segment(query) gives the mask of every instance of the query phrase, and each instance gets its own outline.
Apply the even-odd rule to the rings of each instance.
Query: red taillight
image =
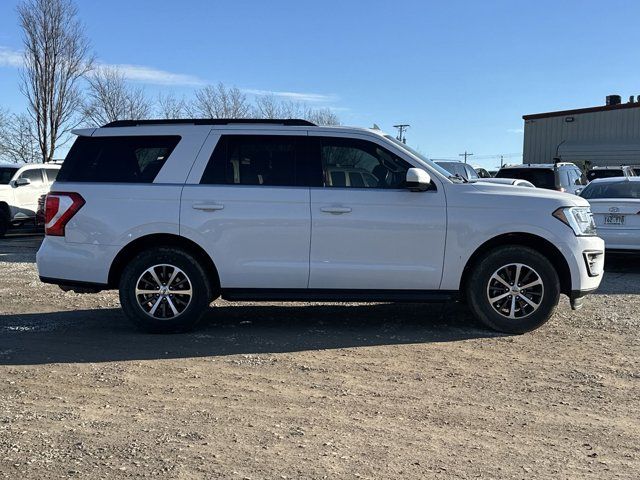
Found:
[[[65,236],[65,226],[69,221],[85,203],[85,201],[80,194],[73,192],[52,192],[47,195],[45,202],[45,234],[52,236]]]

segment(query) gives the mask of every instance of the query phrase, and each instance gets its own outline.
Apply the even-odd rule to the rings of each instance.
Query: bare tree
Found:
[[[208,86],[196,91],[195,98],[189,107],[189,113],[194,116],[209,118],[247,118],[251,116],[252,108],[248,102],[245,94],[236,87],[228,88],[220,82],[217,86]]]
[[[77,9],[71,0],[23,0],[17,8],[20,26],[23,32],[24,54],[24,65],[21,78],[21,89],[28,101],[28,112],[34,122],[42,160],[47,161],[53,158],[57,146],[62,138],[73,126],[81,101],[78,81],[90,70],[92,63],[89,47],[83,28],[77,18]]]
[[[255,118],[272,119],[305,119],[310,121],[319,125],[339,125],[340,121],[336,114],[329,108],[323,108],[315,109],[310,107],[305,103],[290,101],[282,101],[272,94],[257,97],[255,102],[254,111]]]
[[[165,119],[179,119],[186,116],[188,108],[184,97],[178,99],[172,94],[171,93],[164,95],[159,93],[157,104],[157,109],[159,117]]]
[[[127,85],[124,76],[118,69],[110,67],[100,67],[88,76],[88,84],[87,99],[84,103],[83,110],[85,121],[97,127],[113,121],[126,119],[135,120],[149,118],[151,111],[151,105],[144,92],[141,88],[134,88]]]
[[[33,163],[40,160],[40,155],[38,142],[33,127],[33,123],[27,114],[11,114],[5,110],[0,110],[0,159],[12,162],[26,162]]]
[[[318,109],[307,109],[304,115],[304,118],[318,125],[328,126],[335,125],[340,125],[340,121],[337,115],[329,108],[320,108]]]

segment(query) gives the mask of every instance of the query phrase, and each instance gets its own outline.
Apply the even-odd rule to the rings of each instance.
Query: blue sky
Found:
[[[398,2],[333,0],[310,2],[297,1],[119,0],[77,0],[79,12],[99,62],[123,65],[131,82],[141,85],[153,97],[160,91],[189,96],[195,87],[220,81],[241,88],[251,95],[265,91],[278,92],[284,98],[304,99],[314,106],[335,108],[344,124],[370,127],[374,122],[392,133],[394,123],[410,123],[408,142],[433,158],[455,157],[465,149],[477,155],[471,162],[491,166],[497,162],[490,155],[522,152],[522,114],[602,104],[606,94],[640,95],[640,30],[636,25],[640,14],[640,2],[626,1],[411,1]],[[0,5],[0,106],[16,111],[26,108],[18,87],[17,55],[22,47],[15,11],[17,1],[3,0]]]

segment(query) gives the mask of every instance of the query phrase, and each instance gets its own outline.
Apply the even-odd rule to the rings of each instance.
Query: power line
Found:
[[[398,129],[398,133],[396,137],[397,140],[401,142],[406,144],[406,138],[405,134],[406,130],[410,127],[410,124],[398,124],[393,126],[394,128]]]
[[[468,153],[465,149],[465,152],[458,155],[464,157],[464,162],[466,165],[467,161],[467,157],[475,155],[472,153]]]

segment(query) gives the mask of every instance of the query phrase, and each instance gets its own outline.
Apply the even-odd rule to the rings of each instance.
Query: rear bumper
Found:
[[[39,276],[49,283],[72,285],[76,283],[85,284],[100,284],[104,285],[108,284],[109,269],[119,249],[115,246],[71,243],[66,241],[64,237],[56,237],[46,236],[36,256],[36,260]]]
[[[640,230],[632,229],[626,229],[616,230],[609,228],[598,228],[598,234],[605,242],[607,251],[615,251],[619,250],[624,251],[640,251]]]

